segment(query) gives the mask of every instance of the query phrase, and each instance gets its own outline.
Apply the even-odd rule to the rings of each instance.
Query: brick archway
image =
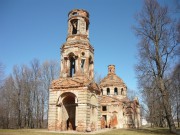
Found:
[[[63,111],[62,116],[63,123],[62,127],[63,125],[63,130],[76,130],[76,124],[75,126],[76,116],[76,96],[72,93],[71,93],[67,92],[69,93],[65,93],[61,96],[62,98],[62,113]]]

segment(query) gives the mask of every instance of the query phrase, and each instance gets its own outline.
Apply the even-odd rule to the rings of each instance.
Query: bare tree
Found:
[[[174,56],[175,51],[177,48],[177,41],[175,25],[168,14],[168,9],[169,8],[160,6],[156,0],[145,0],[144,6],[142,10],[137,16],[138,25],[134,28],[135,31],[138,37],[140,37],[140,42],[138,47],[139,49],[139,62],[136,67],[137,75],[137,76],[139,80],[139,85],[142,87],[146,87],[147,81],[151,87],[152,83],[153,84],[157,93],[160,97],[160,101],[161,105],[163,108],[169,128],[171,132],[175,133],[176,129],[171,112],[171,106],[169,100],[169,94],[165,84],[166,84],[165,78],[168,71],[168,67],[172,64],[171,60]]]
[[[164,127],[166,126],[166,122],[165,117],[166,116],[162,105],[162,98],[161,93],[157,89],[156,85],[152,83],[152,85],[148,87],[147,86],[143,88],[142,92],[143,98],[143,99],[145,102],[147,106],[148,112],[147,116],[146,116],[148,121],[151,123],[151,127],[155,127],[153,126],[160,127]]]
[[[174,0],[174,7],[173,8],[175,9],[175,15],[179,16],[180,15],[180,1],[179,0]],[[177,23],[177,34],[178,34],[178,37],[177,40],[180,43],[180,18],[178,18],[178,23]],[[177,51],[177,55],[180,56],[180,45]],[[174,7],[175,7],[175,8]]]
[[[135,98],[136,97],[140,97],[138,94],[138,92],[132,89],[128,88],[127,90],[127,94],[128,98],[129,99],[133,101]]]
[[[49,88],[52,81],[53,80],[58,78],[59,76],[60,67],[58,63],[58,62],[51,60],[43,62],[42,66],[41,67],[42,84],[43,85],[44,93],[44,108],[45,112],[44,110],[45,119],[49,118],[48,117],[48,112],[49,96]],[[46,125],[47,127],[47,123],[46,121]]]
[[[48,102],[49,92],[49,88],[51,81],[59,77],[59,65],[57,62],[53,61],[46,61],[42,64],[36,59],[32,60],[29,67],[29,65],[14,66],[12,75],[8,76],[4,81],[3,85],[1,85],[0,90],[0,128],[43,128],[47,126]],[[3,65],[0,64],[0,74],[3,75]]]
[[[21,76],[22,78],[21,79],[22,83],[21,84],[23,89],[22,93],[21,104],[22,102],[23,113],[22,117],[23,117],[22,119],[23,127],[30,128],[32,127],[33,123],[33,106],[31,98],[32,96],[32,72],[30,68],[28,66],[24,65],[20,67],[22,68],[21,72],[22,76]]]
[[[168,84],[170,96],[171,99],[172,109],[173,113],[174,111],[174,115],[176,118],[178,127],[180,127],[180,63],[178,64],[177,64],[171,76],[171,78],[169,82],[171,82]]]
[[[103,78],[102,75],[96,72],[95,71],[94,78],[94,82],[98,84],[99,85]]]
[[[4,67],[3,63],[0,62],[0,87],[1,87],[4,77]]]
[[[14,126],[16,126],[16,121],[12,122],[10,121],[15,120],[16,120],[16,115],[14,114],[18,112],[15,110],[17,101],[14,97],[15,92],[14,94],[15,89],[14,86],[14,82],[12,76],[8,76],[10,77],[7,77],[4,83],[0,96],[1,96],[0,99],[1,99],[0,106],[0,115],[1,123],[1,127],[6,128],[10,128]]]
[[[22,84],[21,75],[21,71],[20,67],[16,66],[14,66],[13,71],[15,81],[15,85],[17,93],[17,101],[18,99],[17,103],[17,107],[18,113],[17,112],[18,118],[18,128],[22,128],[22,104],[21,100],[22,94]]]
[[[32,83],[33,99],[33,103],[34,107],[33,110],[35,118],[34,117],[35,121],[35,124],[36,128],[40,128],[41,127],[40,122],[40,104],[41,106],[40,101],[41,103],[40,94],[42,89],[41,88],[41,69],[39,60],[35,59],[31,62],[32,78]]]

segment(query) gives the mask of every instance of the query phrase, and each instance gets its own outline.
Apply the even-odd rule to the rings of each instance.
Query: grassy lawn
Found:
[[[127,129],[129,130],[123,129],[115,129],[110,131],[104,132],[103,131],[100,133],[96,133],[96,135],[172,135],[174,134],[170,134],[168,129],[157,128],[151,129],[153,128],[146,128],[142,129]],[[21,130],[14,129],[16,130],[10,129],[0,129],[0,135],[67,135],[72,134],[71,132],[67,133],[51,132],[48,131],[44,129],[19,129]],[[84,133],[80,133],[76,132],[78,133],[73,133],[73,135],[77,135],[86,134]],[[85,133],[88,134],[94,134],[92,133]],[[180,133],[180,130],[178,130],[179,131]]]

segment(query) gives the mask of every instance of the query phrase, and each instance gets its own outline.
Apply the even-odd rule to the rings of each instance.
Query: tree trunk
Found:
[[[177,101],[177,112],[176,110],[177,114],[177,119],[178,127],[180,127],[179,116],[179,105]]]
[[[21,106],[20,95],[20,91],[19,89],[18,98],[18,128],[21,128]]]
[[[44,127],[44,99],[42,97],[42,116],[41,117],[42,127]]]
[[[162,94],[162,99],[163,105],[166,115],[167,122],[171,133],[176,133],[176,129],[173,118],[171,112],[171,110],[169,102],[169,98],[165,89],[165,88],[162,78],[159,78],[160,86],[161,87],[159,87]]]

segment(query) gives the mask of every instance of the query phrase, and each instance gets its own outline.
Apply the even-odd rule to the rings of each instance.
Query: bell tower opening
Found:
[[[75,73],[75,58],[71,57],[70,58],[70,77],[74,77],[73,76]]]
[[[75,19],[71,21],[72,29],[72,34],[77,34],[78,30],[78,21],[79,20]]]
[[[71,52],[69,55],[69,76],[72,77],[73,77],[73,76],[76,72],[76,56],[74,55],[75,54]]]
[[[68,15],[69,19],[68,17],[68,35],[67,40],[70,39],[70,40],[75,37],[82,36],[82,35],[86,38],[90,37],[89,36],[89,13],[87,11],[80,9],[82,10],[78,9],[77,9],[70,11]]]

